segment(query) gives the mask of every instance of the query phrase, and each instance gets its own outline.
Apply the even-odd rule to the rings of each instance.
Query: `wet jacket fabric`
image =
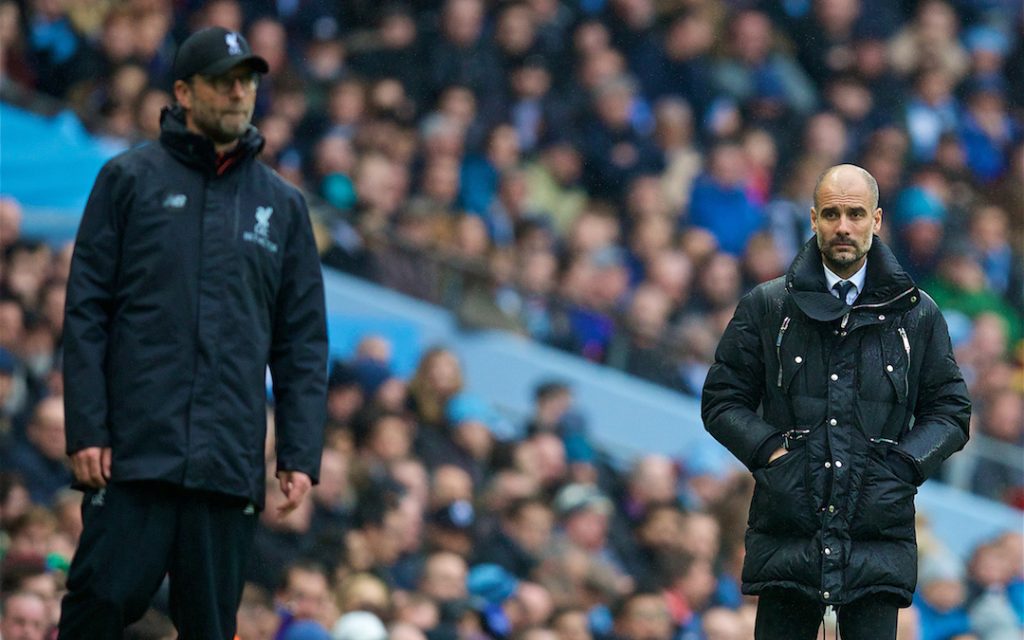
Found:
[[[755,489],[749,514],[742,589],[750,595],[777,588],[796,590],[824,604],[841,605],[868,594],[891,594],[901,606],[909,606],[917,575],[914,498],[918,486],[967,441],[970,401],[953,354],[945,322],[935,303],[914,284],[877,236],[868,254],[865,289],[851,307],[828,292],[819,251],[814,237],[805,245],[785,276],[760,285],[742,299],[720,343],[703,391],[702,412],[706,429],[754,473]],[[771,451],[786,443],[788,454],[767,464]]]
[[[187,131],[181,110],[171,108],[163,113],[161,141],[136,147],[112,159],[101,170],[87,204],[76,240],[68,288],[64,338],[64,359],[67,453],[90,447],[112,447],[114,481],[155,480],[247,498],[262,507],[265,487],[266,371],[268,364],[273,378],[278,470],[303,471],[317,481],[325,413],[327,341],[322,277],[306,207],[301,194],[255,158],[264,141],[252,126],[229,157],[218,162],[211,141]]]

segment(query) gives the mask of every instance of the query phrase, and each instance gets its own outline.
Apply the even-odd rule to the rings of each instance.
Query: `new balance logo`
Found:
[[[184,208],[187,203],[187,196],[184,194],[168,194],[163,201],[163,207],[167,208],[180,209]]]
[[[101,488],[98,492],[93,495],[90,501],[91,506],[100,507],[104,506],[105,498],[106,488]]]
[[[255,509],[255,505],[251,503],[250,503],[244,508],[243,513],[243,515],[254,515],[256,511]]]

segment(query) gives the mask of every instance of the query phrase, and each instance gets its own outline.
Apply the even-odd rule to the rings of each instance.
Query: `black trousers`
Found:
[[[170,579],[170,614],[182,640],[228,640],[234,637],[245,569],[258,517],[245,499],[189,490],[162,483],[111,483],[106,489],[86,491],[82,508],[84,529],[68,575],[68,594],[63,598],[59,634],[60,640],[121,640],[124,628],[142,616],[166,574]]]
[[[759,595],[755,626],[755,640],[813,640],[818,637],[824,614],[825,606],[793,591],[778,590]],[[868,596],[837,608],[838,637],[844,640],[894,640],[896,635],[898,608],[890,595]]]

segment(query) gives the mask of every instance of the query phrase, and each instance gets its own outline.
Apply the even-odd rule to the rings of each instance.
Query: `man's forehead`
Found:
[[[863,175],[859,172],[850,168],[843,167],[833,170],[822,182],[822,189],[828,188],[834,190],[838,193],[847,193],[856,190],[866,191],[868,185]]]
[[[869,195],[870,190],[864,176],[856,171],[843,168],[833,171],[822,180],[818,195],[819,199],[831,197],[864,197]]]

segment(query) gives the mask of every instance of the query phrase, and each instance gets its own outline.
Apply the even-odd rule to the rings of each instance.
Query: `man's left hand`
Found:
[[[788,450],[782,447],[779,447],[773,451],[769,458],[769,464],[780,458],[784,456],[788,453]]]
[[[278,471],[276,475],[279,480],[282,493],[286,496],[287,501],[278,508],[278,518],[284,518],[298,507],[309,491],[312,485],[311,479],[308,475],[300,471]]]

